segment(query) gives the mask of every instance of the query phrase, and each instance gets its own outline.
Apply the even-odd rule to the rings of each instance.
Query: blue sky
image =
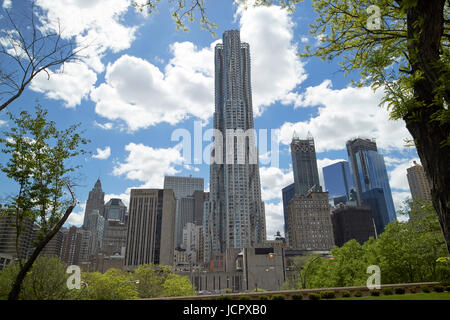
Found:
[[[280,130],[279,166],[260,163],[262,197],[266,204],[267,233],[269,238],[278,230],[283,231],[281,189],[293,181],[288,145],[294,131],[303,138],[309,130],[315,139],[320,175],[322,167],[343,159],[348,160],[344,141],[356,136],[375,138],[387,165],[394,201],[398,210],[410,193],[406,177],[406,168],[419,158],[414,148],[406,148],[404,139],[411,138],[402,121],[390,121],[387,110],[378,106],[383,93],[366,88],[351,88],[350,79],[357,79],[357,73],[345,78],[336,61],[324,62],[316,58],[301,59],[296,53],[301,52],[305,45],[317,46],[320,42],[308,33],[308,25],[314,21],[314,14],[310,0],[302,2],[293,15],[277,6],[245,9],[231,1],[207,0],[207,14],[218,26],[216,39],[200,28],[199,23],[189,24],[190,32],[176,31],[167,1],[162,1],[156,14],[150,16],[138,12],[130,6],[130,0],[37,0],[36,4],[41,11],[40,20],[51,29],[58,18],[64,30],[63,36],[81,46],[86,43],[92,44],[81,53],[86,57],[79,62],[66,64],[63,74],[56,68],[51,70],[50,81],[44,73],[35,78],[23,95],[8,107],[9,112],[17,113],[24,109],[31,110],[37,101],[49,111],[49,118],[62,128],[81,121],[86,136],[93,141],[88,148],[93,154],[80,160],[79,183],[75,191],[80,204],[69,219],[69,223],[79,226],[83,220],[85,201],[97,178],[101,179],[106,198],[121,197],[128,204],[130,187],[162,188],[164,175],[173,175],[201,177],[205,178],[205,188],[209,189],[209,167],[207,163],[195,164],[184,159],[179,142],[170,139],[176,129],[187,129],[193,140],[195,123],[201,123],[203,132],[212,127],[212,115],[214,108],[214,47],[226,29],[241,29],[241,40],[249,43],[252,62],[252,87],[256,129]],[[15,191],[15,187],[4,175],[0,173],[0,202]],[[5,0],[1,5],[11,11],[19,10],[28,3],[24,0],[12,1]],[[9,126],[5,112],[0,114],[0,131],[7,130]],[[6,157],[1,154],[0,161],[5,164]]]

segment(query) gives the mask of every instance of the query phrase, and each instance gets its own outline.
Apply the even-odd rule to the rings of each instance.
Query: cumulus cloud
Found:
[[[213,114],[213,93],[214,95],[212,76],[207,76],[203,69],[198,69],[192,64],[190,69],[178,64],[180,60],[175,56],[173,63],[167,66],[164,73],[156,66],[143,59],[127,55],[124,55],[107,67],[104,83],[92,90],[91,98],[96,104],[95,111],[100,115],[110,120],[124,120],[130,131],[132,131],[165,122],[173,125],[192,115],[202,119],[206,120]],[[172,46],[172,50],[176,55],[178,50],[188,51],[196,58],[197,49],[189,43],[177,43]]]
[[[266,233],[268,239],[273,239],[277,231],[280,231],[281,234],[284,234],[284,224],[283,205],[282,201],[274,203],[265,203],[266,227]]]
[[[400,190],[405,191],[409,191],[409,184],[407,178],[407,168],[412,166],[413,160],[420,164],[420,161],[417,157],[412,159],[396,159],[400,161],[395,165],[393,169],[388,172],[390,181],[391,188]]]
[[[75,207],[73,211],[69,216],[65,224],[66,228],[67,226],[75,226],[80,227],[83,223],[84,219],[84,215],[86,206],[86,202],[79,204]]]
[[[110,120],[121,120],[125,122],[129,130],[133,131],[166,122],[173,125],[190,117],[196,117],[206,121],[212,117],[214,109],[214,46],[222,40],[218,40],[201,49],[190,42],[176,42],[170,45],[171,58],[164,67],[159,68],[150,62],[141,58],[125,55],[106,67],[105,81],[93,90],[90,97],[96,104],[96,113]],[[254,115],[260,115],[265,107],[277,101],[284,101],[306,77],[302,62],[296,54],[297,46],[293,39],[293,22],[287,11],[277,6],[243,9],[239,6],[237,10],[240,21],[241,40],[250,43]]]
[[[266,202],[269,201],[282,199],[282,189],[290,184],[294,182],[293,174],[291,169],[282,169],[275,167],[260,167],[261,193],[262,200]]]
[[[127,179],[140,181],[145,183],[139,187],[158,188],[163,188],[164,175],[174,175],[181,171],[175,167],[181,164],[183,159],[178,148],[154,148],[140,144],[130,143],[124,147],[129,154],[123,163],[117,163],[113,170],[113,175],[118,176],[125,176]]]
[[[404,202],[409,199],[411,199],[411,195],[410,192],[398,191],[393,191],[392,194],[394,205],[396,212],[400,210],[403,211],[403,210],[405,206]]]
[[[59,30],[58,22],[62,27],[62,35],[64,39],[70,39],[75,38],[77,44],[81,47],[89,46],[87,50],[83,50],[84,61],[97,72],[103,71],[104,67],[101,59],[108,49],[115,53],[130,47],[135,38],[136,26],[127,26],[123,24],[121,19],[130,8],[131,0],[62,0],[58,1],[46,0],[37,0],[36,5],[42,8],[46,14],[40,17],[46,28],[53,30]]]
[[[38,73],[31,83],[30,88],[35,91],[43,93],[48,97],[46,98],[63,100],[66,107],[74,107],[80,104],[82,99],[87,98],[92,87],[97,80],[97,74],[84,63],[74,63],[70,62],[63,65],[55,72],[48,70],[49,76],[44,72]]]
[[[97,154],[93,155],[92,157],[96,159],[99,159],[104,160],[109,158],[111,154],[111,150],[109,146],[108,146],[104,148],[106,149],[97,148]]]
[[[105,68],[102,59],[108,51],[117,53],[130,47],[136,36],[137,26],[127,26],[123,24],[122,18],[130,8],[130,0],[63,0],[59,1],[43,0],[37,0],[35,4],[42,9],[39,18],[42,25],[42,32],[50,31],[55,32],[61,31],[62,41],[74,41],[77,50],[81,49],[78,63],[67,63],[56,71],[48,70],[51,78],[47,79],[47,73],[40,73],[32,82],[30,88],[35,91],[43,93],[49,98],[63,100],[67,107],[74,107],[80,104],[82,99],[87,98],[97,79],[97,73],[103,72]]]
[[[305,135],[309,131],[314,135],[316,152],[345,149],[346,141],[357,136],[371,138],[375,138],[378,147],[387,150],[404,148],[404,138],[412,138],[402,121],[394,121],[389,119],[389,113],[386,109],[379,106],[383,94],[382,90],[374,91],[369,87],[336,89],[332,89],[332,84],[330,80],[326,80],[317,86],[309,87],[301,94],[296,102],[296,106],[307,107],[318,106],[318,115],[307,120],[295,123],[289,122],[284,123],[280,129],[280,143],[289,144],[294,130],[301,135]]]
[[[307,75],[304,69],[304,64],[299,58],[297,54],[298,50],[297,43],[293,42],[294,36],[293,29],[295,25],[288,11],[278,6],[258,6],[260,7],[247,6],[247,10],[241,5],[237,8],[237,13],[240,18],[240,25],[241,41],[248,42],[250,47],[252,74],[252,84],[254,111],[255,115],[261,114],[264,106],[268,106],[277,101],[285,100],[287,95],[291,94],[294,89],[306,79]]]
[[[99,123],[96,121],[94,121],[94,126],[98,127],[105,130],[111,130],[113,127],[113,123],[109,122],[108,122],[101,124],[103,123]]]
[[[10,9],[12,6],[12,1],[10,0],[4,0],[2,6],[3,9]]]

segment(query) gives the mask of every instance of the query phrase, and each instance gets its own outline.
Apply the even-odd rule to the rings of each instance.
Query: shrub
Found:
[[[258,298],[261,300],[269,300],[269,297],[267,295],[263,295]]]
[[[358,290],[354,292],[354,297],[362,297],[362,295],[361,291]]]
[[[272,300],[285,300],[286,296],[285,298],[285,295],[281,294],[276,294],[272,296]]]
[[[301,294],[294,294],[291,296],[292,300],[301,300],[303,299],[303,295]]]
[[[378,290],[370,290],[370,295],[373,296],[380,296],[380,291]]]
[[[444,287],[440,285],[436,285],[438,286],[434,286],[433,289],[435,292],[442,292],[444,291]]]
[[[417,292],[417,288],[414,286],[412,287],[411,287],[408,289],[410,293],[416,293]]]
[[[217,297],[216,300],[231,300],[233,299],[229,296],[224,295]]]
[[[392,295],[393,293],[393,292],[392,288],[384,288],[382,291],[383,295]]]
[[[395,294],[404,294],[405,292],[405,288],[402,288],[398,287],[400,288],[395,288],[394,290]]]
[[[322,299],[331,299],[335,298],[335,294],[334,291],[328,290],[326,291],[324,291],[320,292],[320,295]]]
[[[344,291],[341,291],[342,297],[350,297],[351,296],[350,291],[346,290],[342,290]]]
[[[445,289],[447,292],[450,292],[450,286],[446,286]]]
[[[321,298],[320,294],[316,293],[309,293],[308,296],[309,300],[320,300]]]
[[[421,286],[421,291],[424,293],[429,293],[431,292],[430,287],[426,286]]]
[[[252,297],[248,296],[242,295],[244,296],[240,296],[239,299],[240,300],[251,300],[251,298]]]

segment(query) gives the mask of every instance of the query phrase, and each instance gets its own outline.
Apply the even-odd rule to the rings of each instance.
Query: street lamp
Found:
[[[87,291],[87,300],[89,300],[89,290],[88,283],[84,281],[82,281],[81,280],[80,285],[84,285],[86,287]]]
[[[302,279],[302,289],[305,289],[306,287],[306,278],[307,272],[309,269],[310,265],[311,265],[317,260],[323,256],[319,255],[317,257],[310,261],[308,265],[307,265],[304,273]],[[327,255],[328,259],[330,260],[334,260],[335,258],[335,257],[331,255]],[[304,268],[303,268],[299,271],[301,272]]]

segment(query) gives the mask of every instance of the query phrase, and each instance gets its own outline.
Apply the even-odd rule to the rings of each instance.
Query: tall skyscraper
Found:
[[[317,164],[314,140],[309,132],[306,139],[299,139],[299,137],[294,134],[291,144],[291,150],[293,171],[294,177],[295,191],[296,195],[305,195],[309,192],[322,192],[322,189],[320,185]]]
[[[193,201],[193,195],[195,191],[204,191],[204,179],[202,178],[189,177],[171,176],[164,176],[164,189],[172,189],[174,192],[177,204],[176,205],[175,239],[175,246],[178,247],[182,244],[182,230],[186,222],[193,222],[194,208]],[[190,200],[182,200],[184,198],[188,198]],[[192,205],[188,204],[192,201]]]
[[[422,166],[418,164],[414,161],[413,167],[407,168],[407,178],[411,193],[413,199],[424,201],[424,200],[428,201],[432,201],[431,192],[431,187],[428,179]]]
[[[350,192],[354,187],[353,180],[350,171],[349,163],[346,161],[341,161],[322,168],[325,186],[326,191],[329,193],[329,198],[332,199],[339,198],[344,196],[346,200],[345,202],[350,199]]]
[[[99,177],[93,188],[89,193],[88,199],[86,203],[84,218],[84,220],[82,228],[86,230],[90,230],[88,215],[96,210],[97,210],[98,213],[103,216],[104,202],[104,197],[105,193],[103,192],[100,180],[100,178]]]
[[[224,253],[227,248],[236,248],[255,247],[266,239],[264,204],[261,200],[261,190],[257,152],[255,142],[252,100],[250,66],[250,50],[248,44],[240,41],[240,34],[238,30],[228,30],[223,35],[223,42],[215,46],[215,79],[214,146],[211,152],[210,181],[211,220],[213,228],[212,232],[213,254]]]
[[[356,188],[358,205],[362,205],[362,193],[378,188],[383,189],[389,221],[397,220],[387,172],[383,156],[377,152],[377,147],[374,140],[357,138],[352,140],[347,141],[346,145],[350,163],[351,170]]]
[[[151,263],[172,266],[174,257],[174,240],[176,200],[173,190],[157,189],[132,189],[130,195],[128,227],[127,232],[127,242],[125,258],[125,266],[129,269],[133,269],[142,264],[147,264]]]

